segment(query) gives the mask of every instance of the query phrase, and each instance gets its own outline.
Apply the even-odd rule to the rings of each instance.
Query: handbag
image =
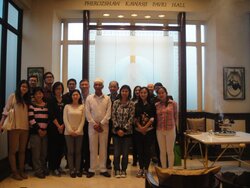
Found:
[[[181,156],[182,158],[181,153],[181,146],[177,143],[175,143],[174,148],[174,166],[181,166],[182,165]]]
[[[182,157],[181,152],[180,137],[179,133],[178,132],[177,126],[175,127],[176,129],[176,139],[174,147],[174,166],[181,166],[182,164],[182,160],[181,162]]]
[[[15,117],[14,104],[14,96],[13,98],[11,107],[8,112],[7,117],[6,117],[2,127],[3,130],[5,131],[13,129],[15,121]]]

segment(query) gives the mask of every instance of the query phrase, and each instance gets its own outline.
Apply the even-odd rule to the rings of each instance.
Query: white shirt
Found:
[[[111,117],[111,102],[110,97],[109,97],[105,95],[98,96],[94,94],[92,94],[88,96],[85,103],[86,107],[86,117],[88,121],[92,126],[96,124],[100,123],[103,125],[108,125],[110,117]]]
[[[76,107],[74,107],[70,104],[67,104],[64,109],[63,119],[64,121],[65,126],[65,130],[64,135],[69,135],[73,132],[77,133],[79,135],[83,135],[83,128],[85,119],[84,106],[85,105],[80,105]]]

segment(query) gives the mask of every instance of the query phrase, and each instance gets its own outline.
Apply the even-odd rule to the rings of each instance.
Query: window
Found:
[[[205,29],[204,25],[198,24],[187,24],[186,29],[186,37],[187,45],[186,49],[187,57],[187,110],[194,111],[200,111],[204,110],[204,73],[205,73],[204,69],[205,61],[204,63],[205,57]]]
[[[0,0],[0,18],[2,18],[3,14],[3,0]]]
[[[19,11],[10,3],[8,3],[8,23],[13,27],[16,29],[18,29],[18,25]]]
[[[2,62],[1,63],[1,86],[9,86],[0,89],[1,101],[5,101],[4,99],[8,97],[10,93],[14,92],[17,82],[20,78],[20,70],[19,70],[21,58],[20,56],[21,48],[21,27],[18,20],[22,19],[22,11],[11,1],[6,1],[0,0],[0,12],[1,18],[0,16],[1,36],[1,44],[2,44],[0,53]],[[5,12],[6,16],[3,16],[3,9],[7,10]],[[1,103],[1,107],[4,106],[4,102]],[[2,94],[5,93],[5,95]]]
[[[112,80],[118,80],[121,85],[129,82],[127,78],[130,76],[134,82],[130,83],[132,90],[135,84],[144,86],[148,83],[153,83],[162,81],[176,101],[179,101],[178,74],[179,61],[178,52],[178,32],[170,31],[138,31],[116,30],[104,30],[100,31],[90,30],[89,67],[89,79],[91,84],[96,77],[105,77],[105,85],[104,92],[108,94],[108,82]],[[204,72],[204,60],[205,50],[204,25],[196,24],[187,24],[186,28],[187,48],[187,110],[202,110],[203,102],[203,94],[199,94],[203,92],[203,82],[197,82],[203,78]],[[67,79],[73,77],[80,81],[82,73],[82,48],[80,47],[82,43],[82,23],[64,22],[62,25],[64,33],[68,33],[68,39],[64,38],[61,42],[63,46],[62,52],[67,53],[67,56],[61,54],[64,63],[62,67],[67,69]],[[162,80],[153,72],[157,69],[160,73],[164,73],[164,77],[169,76],[172,79]],[[164,49],[164,44],[167,44],[166,40],[171,40],[173,47],[170,51]],[[130,23],[98,23],[102,25],[130,25]],[[163,24],[141,23],[133,23],[137,25],[163,26]],[[143,77],[142,70],[149,76]],[[120,77],[123,73],[127,79]],[[169,26],[176,26],[176,24],[169,24]],[[75,32],[77,26],[79,27],[77,32]],[[140,54],[132,57],[135,53]],[[160,42],[166,39],[165,43]],[[91,25],[96,25],[96,23],[91,23]],[[166,54],[171,54],[171,56],[166,56]],[[93,92],[92,86],[90,91]],[[134,65],[131,61],[135,61]],[[140,62],[142,66],[140,68]],[[130,62],[126,64],[125,62]]]
[[[22,18],[22,10],[17,7],[11,0],[0,0],[0,62],[0,86],[1,84],[0,91],[0,109],[2,110],[5,104],[5,102],[9,95],[15,91],[17,83],[20,79],[20,74],[21,52],[21,40],[22,42],[21,30],[22,26],[20,25],[20,21]],[[7,156],[7,144],[6,147],[0,147],[0,160]],[[7,142],[7,138],[0,136],[0,142]]]

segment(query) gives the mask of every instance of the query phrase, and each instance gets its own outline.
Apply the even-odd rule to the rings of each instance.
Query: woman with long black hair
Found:
[[[133,130],[132,143],[132,147],[133,161],[132,166],[137,166],[138,158],[138,154],[136,144],[136,139],[134,134],[135,130],[135,126],[133,122]],[[136,104],[138,102],[139,96],[139,92],[141,88],[142,87],[138,85],[136,86],[135,86],[133,90],[133,94],[132,101]]]
[[[153,103],[151,103],[150,95],[149,91],[147,87],[142,87],[140,90],[139,94],[139,98],[137,103],[135,106],[135,130],[134,135],[135,135],[138,154],[139,160],[139,166],[140,168],[136,176],[139,177],[144,177],[148,170],[150,162],[151,156],[151,147],[155,132],[154,133],[155,128],[154,124],[156,112],[155,107]]]
[[[29,177],[25,174],[24,170],[25,152],[26,146],[28,139],[29,133],[28,110],[28,106],[30,102],[29,89],[29,85],[27,81],[28,80],[21,80],[21,81],[17,86],[15,93],[12,93],[9,97],[5,106],[0,123],[0,131],[2,128],[2,126],[7,116],[8,112],[11,108],[14,108],[15,119],[11,130],[8,131],[8,145],[9,147],[8,152],[8,156],[11,169],[12,173],[12,178],[18,180],[26,179]],[[19,171],[18,171],[16,163],[16,153],[18,150],[18,157]]]

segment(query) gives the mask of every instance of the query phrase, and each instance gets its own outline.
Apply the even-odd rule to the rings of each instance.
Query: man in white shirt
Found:
[[[111,102],[110,98],[102,93],[103,86],[103,79],[97,78],[94,83],[95,94],[89,95],[86,100],[85,107],[86,105],[86,117],[89,123],[89,136],[90,158],[90,167],[89,172],[86,177],[90,178],[93,177],[97,168],[98,152],[99,154],[99,160],[100,174],[106,177],[110,177],[110,175],[107,171],[106,165],[107,155],[108,132],[109,130],[109,120],[111,117]],[[99,153],[98,150],[98,144],[99,146]]]

